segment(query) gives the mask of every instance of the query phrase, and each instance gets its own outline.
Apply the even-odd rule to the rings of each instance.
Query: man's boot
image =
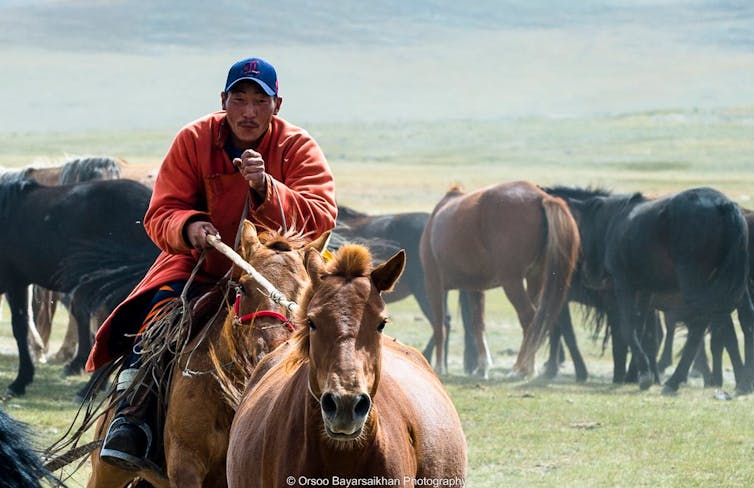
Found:
[[[156,394],[148,383],[137,386],[135,390],[120,402],[106,434],[100,453],[101,460],[129,471],[139,471],[148,465],[148,458],[152,444],[153,435],[148,420],[154,416],[156,403]],[[117,391],[121,392],[130,386],[139,369],[125,369],[119,375],[117,387]]]

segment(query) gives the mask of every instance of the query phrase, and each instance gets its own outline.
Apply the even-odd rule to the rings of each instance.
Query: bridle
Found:
[[[233,309],[234,313],[233,320],[234,325],[246,325],[258,318],[266,317],[278,319],[282,323],[278,326],[284,326],[291,332],[296,331],[290,319],[284,315],[276,311],[270,310],[260,310],[239,316],[240,306],[240,302],[242,293],[239,289],[236,293]],[[277,326],[269,326],[264,328],[260,328],[260,330]]]

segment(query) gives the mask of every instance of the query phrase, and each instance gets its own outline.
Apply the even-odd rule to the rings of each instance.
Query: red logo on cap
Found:
[[[258,61],[254,60],[252,60],[244,65],[243,68],[243,72],[244,74],[248,74],[259,75],[260,71],[257,69],[258,65]]]

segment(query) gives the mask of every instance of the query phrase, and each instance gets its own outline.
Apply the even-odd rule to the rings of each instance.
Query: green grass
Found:
[[[695,378],[673,398],[662,397],[658,387],[640,393],[637,387],[611,385],[612,359],[584,326],[577,325],[580,343],[591,375],[587,384],[575,384],[570,361],[565,364],[560,378],[550,383],[507,380],[522,335],[512,310],[499,289],[487,293],[488,340],[495,360],[489,382],[465,377],[462,371],[462,341],[454,292],[450,299],[454,328],[451,338],[450,375],[443,379],[460,414],[469,445],[469,486],[488,488],[507,486],[749,486],[754,482],[750,461],[754,451],[754,410],[749,396],[721,402]],[[525,179],[541,184],[601,185],[617,191],[669,192],[700,185],[715,186],[746,206],[754,187],[754,140],[751,136],[754,108],[745,107],[714,112],[678,111],[583,119],[535,119],[392,124],[313,124],[307,127],[324,147],[336,176],[339,201],[368,212],[430,210],[453,182],[472,189],[504,180]],[[120,133],[0,134],[0,165],[21,166],[38,159],[58,159],[67,154],[109,153],[136,162],[160,162],[173,136],[164,132],[128,132]],[[47,445],[64,432],[76,412],[72,394],[83,385],[86,377],[60,378],[61,365],[39,365],[36,380],[25,397],[12,400],[3,406],[14,416],[32,425],[41,445]],[[412,298],[388,306],[394,319],[385,332],[419,349],[425,345],[431,330]],[[16,365],[7,309],[0,327],[0,384],[5,385],[15,376]],[[86,465],[69,484],[83,487],[87,471]],[[58,317],[55,339],[60,341],[64,320]],[[726,372],[726,390],[733,390],[731,372]]]

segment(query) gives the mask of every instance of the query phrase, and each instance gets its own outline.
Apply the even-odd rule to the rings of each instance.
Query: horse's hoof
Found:
[[[719,389],[715,391],[714,399],[724,401],[728,401],[733,399],[733,397],[728,393],[722,390]]]
[[[506,374],[505,377],[506,380],[515,381],[520,381],[525,379],[526,378],[526,374],[520,371],[516,370],[517,371],[512,371]]]
[[[470,376],[471,376],[485,380],[489,380],[489,376],[488,369],[484,368],[477,367],[474,371],[473,370]]]
[[[14,388],[11,384],[5,391],[0,398],[0,401],[4,402],[13,398],[23,396],[25,395],[25,388],[20,389]]]
[[[662,390],[662,395],[665,396],[676,396],[678,393],[678,388],[668,384],[665,384]]]
[[[653,374],[648,373],[644,373],[639,376],[638,380],[640,389],[641,390],[646,390],[650,388],[654,382]]]
[[[82,373],[83,369],[80,367],[72,365],[70,363],[66,365],[65,365],[62,371],[62,374],[64,377],[78,375]]]
[[[558,368],[557,367],[553,367],[547,366],[543,372],[541,376],[545,379],[553,379],[557,376],[558,372]]]

